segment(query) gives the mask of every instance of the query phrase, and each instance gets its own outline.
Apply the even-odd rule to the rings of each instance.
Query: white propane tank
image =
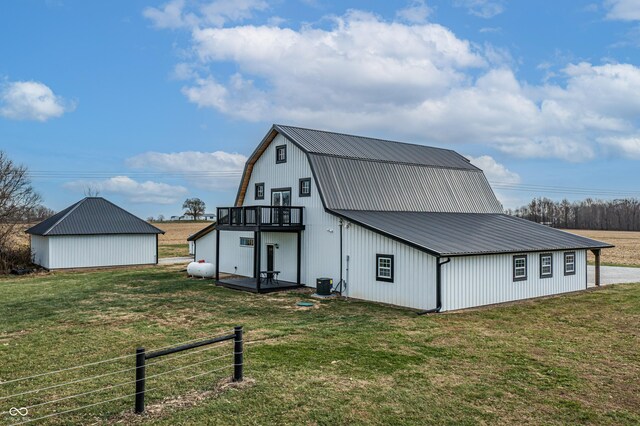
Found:
[[[189,276],[195,277],[208,278],[212,278],[215,274],[215,268],[214,264],[210,263],[198,262],[191,262],[187,267],[187,272]]]

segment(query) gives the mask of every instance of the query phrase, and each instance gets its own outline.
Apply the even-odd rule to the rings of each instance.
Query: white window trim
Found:
[[[564,269],[565,275],[574,275],[576,272],[576,256],[575,252],[566,252],[564,255]],[[570,261],[567,259],[571,258],[572,260]],[[571,265],[571,269],[569,269],[569,265]]]
[[[518,255],[513,257],[512,263],[513,267],[513,281],[523,281],[527,280],[527,255]],[[518,261],[522,261],[525,263],[521,266],[517,266]],[[521,271],[521,273],[518,272]]]
[[[544,253],[540,255],[540,277],[543,278],[548,278],[553,277],[553,254],[549,253]],[[545,259],[548,259],[549,261],[548,265],[545,265],[544,262]],[[545,272],[545,268],[548,268],[548,272]]]
[[[394,280],[394,256],[385,254],[376,254],[376,281],[393,282]],[[388,261],[388,266],[381,266],[381,261]],[[380,273],[383,272],[383,274]]]

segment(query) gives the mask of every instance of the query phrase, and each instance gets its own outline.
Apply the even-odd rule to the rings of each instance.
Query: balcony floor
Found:
[[[255,278],[245,277],[230,277],[226,278],[221,278],[216,284],[227,288],[244,291],[258,293]],[[303,286],[296,283],[282,280],[279,280],[267,285],[262,281],[259,293],[266,293],[296,289]]]

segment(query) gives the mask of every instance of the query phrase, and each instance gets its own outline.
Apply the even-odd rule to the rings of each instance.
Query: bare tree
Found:
[[[163,214],[159,214],[161,215],[158,215],[157,220],[159,222],[164,222],[165,220],[165,216]]]
[[[185,211],[185,215],[190,216],[195,220],[200,216],[204,215],[205,211],[205,203],[201,199],[197,198],[190,198],[185,200],[182,207]]]
[[[85,198],[86,197],[95,197],[99,196],[100,192],[101,191],[97,188],[91,185],[87,185],[84,191]]]
[[[18,165],[8,158],[5,152],[0,151],[0,270],[6,270],[13,266],[12,262],[18,249],[15,242],[15,236],[19,224],[25,222],[39,205],[41,198],[35,191],[28,176],[28,169],[24,166]]]
[[[580,229],[611,230],[636,231],[640,230],[640,202],[636,199],[617,199],[606,201],[589,198],[571,203],[565,199],[560,202],[555,202],[546,198],[534,198],[530,203],[526,205],[509,212],[516,216],[540,223],[544,223],[556,227]]]

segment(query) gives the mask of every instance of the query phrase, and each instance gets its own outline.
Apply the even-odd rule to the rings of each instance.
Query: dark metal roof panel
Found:
[[[187,238],[187,241],[194,241],[206,235],[215,230],[216,226],[215,222],[198,231],[191,235]]]
[[[87,197],[64,210],[29,229],[25,232],[35,235],[50,236],[73,235],[123,234],[164,234],[161,230],[101,197]]]
[[[502,206],[495,196],[483,173],[478,169],[468,170],[433,167],[401,163],[390,163],[343,158],[314,154],[308,154],[309,159],[326,207],[330,209],[388,211],[450,212],[502,213]]]
[[[335,213],[347,219],[376,231],[401,240],[442,256],[452,256],[546,251],[614,247],[609,244],[583,237],[525,220],[502,214],[456,213],[390,212],[336,210]]]
[[[420,145],[338,133],[280,125],[274,125],[275,129],[298,145],[308,153],[329,155],[342,157],[422,165],[449,168],[457,168],[471,170],[479,170],[463,156],[452,150]]]

